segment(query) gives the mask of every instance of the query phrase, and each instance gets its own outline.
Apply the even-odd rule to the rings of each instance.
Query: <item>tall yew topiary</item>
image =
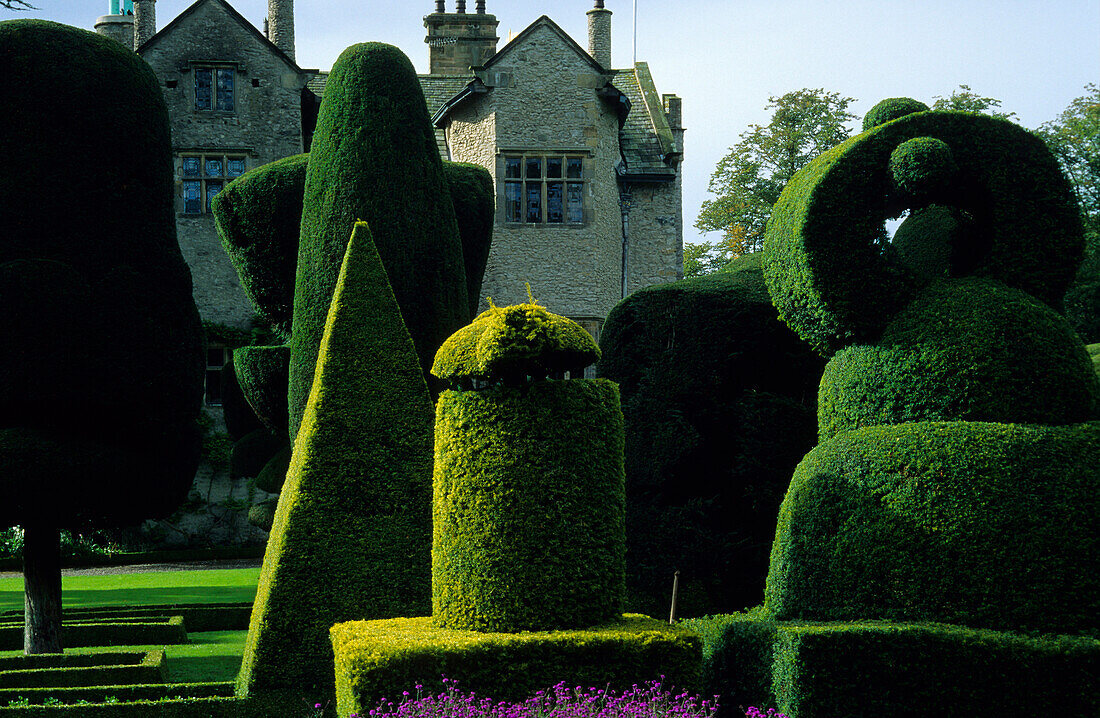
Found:
[[[442,166],[422,91],[411,63],[396,47],[378,43],[363,43],[346,49],[330,73],[313,140],[306,177],[295,290],[289,396],[291,437],[295,437],[312,382],[320,340],[337,273],[352,227],[357,220],[366,220],[426,375],[435,352],[448,336],[469,321],[467,288],[460,235],[444,181]]]
[[[0,22],[0,50],[5,66],[0,89],[8,104],[0,119],[0,377],[0,464],[4,469],[0,486],[0,525],[25,527],[26,652],[59,652],[60,604],[59,529],[124,524],[170,512],[187,494],[199,459],[200,435],[198,424],[204,370],[201,327],[191,295],[190,275],[176,243],[171,148],[167,110],[155,74],[136,54],[116,42],[86,31],[39,20]]]
[[[357,223],[345,255],[319,351],[316,374],[275,517],[263,565],[238,684],[240,695],[295,689],[316,690],[320,696],[333,691],[333,655],[328,632],[333,623],[355,619],[424,615],[429,609],[429,575],[432,405],[415,352],[366,224]]]

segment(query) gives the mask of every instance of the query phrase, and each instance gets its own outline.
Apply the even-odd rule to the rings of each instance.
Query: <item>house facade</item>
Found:
[[[497,221],[483,288],[483,305],[525,302],[529,283],[536,299],[552,311],[574,318],[597,336],[605,316],[621,298],[642,287],[682,277],[681,163],[683,138],[679,97],[658,94],[646,62],[622,70],[611,67],[611,13],[600,0],[589,10],[587,48],[583,48],[545,15],[498,49],[497,20],[479,0],[471,13],[464,2],[435,1],[435,11],[424,17],[431,71],[420,77],[443,159],[481,164],[491,172],[497,188]],[[109,13],[96,21],[96,30],[134,47],[160,77],[171,117],[176,176],[177,230],[182,252],[192,270],[199,312],[210,325],[248,329],[253,314],[215,231],[209,199],[243,171],[307,149],[328,74],[299,67],[295,62],[293,0],[269,0],[268,17],[261,32],[224,0],[198,0],[157,32],[154,0],[109,0]],[[209,358],[213,378],[219,361],[217,345]]]

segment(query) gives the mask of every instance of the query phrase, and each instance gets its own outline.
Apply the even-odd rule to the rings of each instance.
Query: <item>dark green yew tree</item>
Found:
[[[42,20],[0,22],[0,53],[5,65],[0,91],[9,104],[0,118],[0,374],[0,526],[23,525],[27,653],[61,651],[59,529],[124,524],[170,512],[186,495],[199,460],[200,434],[197,423],[203,379],[201,324],[191,296],[191,280],[175,238],[171,150],[167,110],[154,73],[137,55],[112,40],[85,31]]]

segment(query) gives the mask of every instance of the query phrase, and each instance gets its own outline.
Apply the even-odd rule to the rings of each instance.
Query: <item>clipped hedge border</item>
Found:
[[[231,603],[189,604],[168,604],[141,606],[115,606],[80,608],[62,608],[63,620],[76,623],[99,620],[103,621],[131,619],[142,619],[161,616],[183,616],[185,628],[191,632],[247,630],[252,608],[252,602]],[[23,623],[23,612],[19,610],[0,613],[0,623]]]
[[[285,718],[303,713],[317,702],[315,698],[304,698],[301,692],[272,693],[264,696],[245,699],[220,695],[226,684],[163,684],[152,688],[166,688],[169,698],[149,700],[138,699],[112,703],[93,703],[61,705],[0,706],[0,715],[9,715],[27,718],[55,718],[69,716],[76,718],[148,718],[152,716],[159,718]],[[202,686],[217,686],[218,695],[206,695],[191,697],[178,697],[181,688],[185,693],[196,690],[203,692]],[[124,687],[114,687],[104,695],[120,699],[125,697]],[[146,689],[148,686],[133,686],[137,689]]]
[[[620,619],[586,629],[548,632],[490,633],[434,628],[429,617],[347,622],[333,626],[330,632],[335,656],[338,716],[358,712],[363,715],[383,697],[395,698],[420,683],[426,695],[443,690],[442,676],[458,681],[460,689],[498,700],[522,700],[563,680],[569,685],[606,686],[620,689],[663,677],[662,682],[692,691],[698,688],[702,644],[698,636],[689,630],[636,614],[626,614]]]
[[[44,656],[37,655],[3,659],[0,665],[0,688],[36,688],[105,686],[163,682],[167,680],[167,670],[164,649],[142,652],[116,653],[71,656],[60,655]],[[27,668],[13,668],[4,666],[19,666],[19,658],[26,659]],[[98,665],[88,665],[88,658],[99,659]]]
[[[1089,637],[1051,635],[1039,637],[935,623],[899,623],[868,621],[846,623],[778,622],[763,615],[739,614],[688,620],[683,624],[703,635],[704,694],[718,694],[723,705],[774,705],[782,712],[800,718],[832,718],[851,715],[914,718],[937,714],[992,718],[1039,715],[1096,716],[1100,708],[1100,641]]]
[[[14,700],[25,699],[32,705],[40,705],[48,699],[58,700],[67,705],[75,704],[81,701],[89,703],[103,703],[109,698],[122,702],[149,701],[190,698],[233,697],[234,683],[229,681],[197,683],[147,683],[123,685],[103,685],[82,687],[0,688],[0,707],[5,707]]]
[[[170,616],[150,617],[142,621],[112,621],[80,622],[62,621],[62,643],[67,647],[126,645],[183,644],[188,642],[183,616]],[[23,647],[24,626],[20,624],[0,624],[0,650],[18,650]]]

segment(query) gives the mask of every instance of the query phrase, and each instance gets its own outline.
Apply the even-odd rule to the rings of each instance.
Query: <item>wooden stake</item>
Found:
[[[672,593],[671,607],[669,619],[669,623],[670,625],[674,623],[677,605],[678,587],[680,571],[676,570],[674,574]]]

